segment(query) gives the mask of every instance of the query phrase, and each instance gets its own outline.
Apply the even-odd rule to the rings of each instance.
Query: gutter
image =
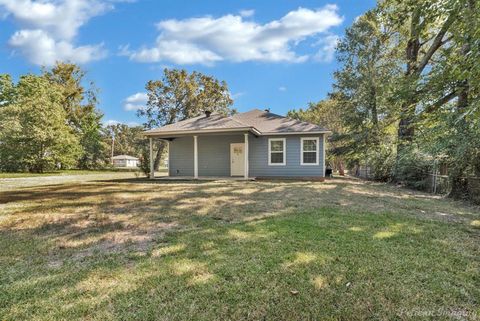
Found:
[[[148,137],[170,136],[175,135],[182,135],[199,134],[218,133],[241,132],[247,131],[251,132],[256,136],[275,136],[298,135],[321,134],[329,135],[333,132],[328,130],[316,131],[303,131],[281,132],[261,132],[254,127],[239,127],[237,128],[211,129],[195,130],[169,131],[145,131],[144,135]]]

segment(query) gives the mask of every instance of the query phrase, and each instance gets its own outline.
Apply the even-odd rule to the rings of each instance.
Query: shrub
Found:
[[[433,161],[430,156],[421,153],[415,148],[414,148],[404,150],[396,162],[395,171],[395,180],[404,184],[409,187],[424,190],[427,188],[427,182],[429,175],[433,168]]]
[[[375,180],[384,181],[389,181],[392,179],[393,171],[395,164],[395,154],[394,150],[390,147],[384,146],[380,146],[376,151],[371,153],[369,159],[369,163],[371,178]]]

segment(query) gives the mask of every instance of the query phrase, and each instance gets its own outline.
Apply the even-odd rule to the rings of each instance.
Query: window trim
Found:
[[[318,166],[319,164],[319,137],[301,137],[301,141],[300,142],[301,146],[300,151],[300,164],[303,166]],[[315,140],[316,142],[316,162],[314,163],[304,163],[304,157],[303,159],[304,154],[304,148],[303,142],[306,140]],[[305,151],[306,152],[314,152],[312,151]]]
[[[285,166],[286,164],[286,138],[269,138],[268,141],[268,165],[271,166]],[[271,146],[271,142],[273,141],[282,141],[283,143],[283,162],[281,163],[271,163],[271,153],[272,155]],[[274,153],[281,153],[279,152],[275,152],[274,150]]]

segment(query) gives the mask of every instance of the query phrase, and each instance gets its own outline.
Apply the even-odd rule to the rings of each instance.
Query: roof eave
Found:
[[[144,135],[148,137],[165,137],[175,135],[203,134],[214,133],[221,133],[242,132],[247,131],[251,132],[256,135],[262,135],[256,128],[252,127],[239,127],[237,128],[230,128],[212,129],[190,130],[163,131],[144,131]]]
[[[312,134],[330,134],[333,132],[328,130],[327,130],[324,130],[320,131],[300,131],[282,132],[262,132],[262,136],[281,135],[299,135]]]

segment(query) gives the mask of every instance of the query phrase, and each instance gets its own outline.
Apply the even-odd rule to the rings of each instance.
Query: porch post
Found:
[[[153,179],[154,177],[154,167],[153,150],[153,144],[151,136],[149,139],[149,146],[150,164],[150,179]]]
[[[194,178],[197,179],[198,179],[198,145],[197,136],[195,135],[193,136],[194,140]]]
[[[167,156],[168,154],[167,163],[167,168],[168,166],[167,171],[169,177],[170,175],[170,140],[167,140]]]
[[[244,155],[245,159],[244,160],[244,178],[247,179],[248,179],[249,175],[249,154],[248,135],[250,134],[246,133],[244,135],[244,150],[245,148]]]

